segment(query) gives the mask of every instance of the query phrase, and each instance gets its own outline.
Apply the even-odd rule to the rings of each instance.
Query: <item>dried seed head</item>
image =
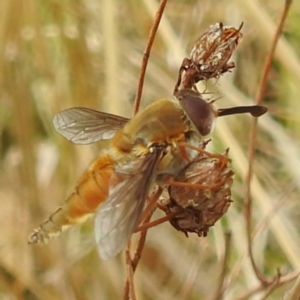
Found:
[[[177,230],[182,231],[187,235],[188,232],[194,232],[201,236],[206,236],[208,231],[209,227],[214,225],[226,212],[231,202],[231,188],[233,181],[233,172],[230,168],[230,161],[226,155],[214,155],[208,156],[204,154],[200,154],[191,162],[187,166],[178,176],[174,181],[187,184],[184,186],[179,186],[171,184],[169,188],[170,199],[168,204],[165,204],[167,214],[177,212],[179,213],[169,221]]]
[[[191,52],[190,56],[190,60],[198,67],[199,72],[199,80],[208,79],[215,77],[225,72],[229,69],[234,67],[234,64],[232,63],[227,64],[232,54],[239,42],[242,37],[242,33],[240,32],[242,24],[239,29],[229,26],[225,26],[224,27],[222,23],[218,23],[211,26],[208,31],[203,34],[197,41],[194,47]],[[200,74],[201,72],[204,74]]]
[[[197,40],[191,52],[190,57],[183,60],[179,73],[178,81],[175,87],[175,92],[182,88],[191,88],[198,82],[202,80],[207,80],[213,78],[217,78],[222,74],[235,67],[234,62],[228,62],[238,44],[242,37],[241,29],[243,24],[237,29],[230,26],[225,26],[221,23],[217,23],[210,26],[208,30]]]

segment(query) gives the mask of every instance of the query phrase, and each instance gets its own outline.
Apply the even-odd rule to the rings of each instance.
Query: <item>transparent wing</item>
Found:
[[[81,107],[76,107],[65,110],[58,114],[54,117],[53,122],[56,131],[70,141],[76,144],[89,144],[100,140],[104,140],[111,139],[116,133],[119,129],[123,127],[125,123],[127,123],[129,119],[119,116],[102,112],[95,110],[87,108]]]
[[[124,248],[132,233],[136,227],[144,207],[145,202],[154,178],[154,171],[161,156],[161,150],[153,147],[154,151],[144,156],[141,161],[135,162],[126,166],[126,174],[118,174],[125,178],[125,179],[114,187],[105,203],[99,208],[95,218],[95,236],[100,256],[104,259],[108,259],[118,254]],[[130,168],[132,173],[129,172]]]

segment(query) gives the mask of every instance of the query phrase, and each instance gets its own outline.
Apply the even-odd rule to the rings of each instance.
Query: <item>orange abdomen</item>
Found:
[[[60,207],[38,228],[29,236],[29,243],[42,243],[47,242],[47,240],[57,235],[72,224],[79,223],[83,221],[95,212],[99,205],[107,198],[109,191],[110,179],[114,171],[114,162],[109,154],[104,154],[96,160],[82,176],[78,182],[72,194],[67,199],[64,204]]]

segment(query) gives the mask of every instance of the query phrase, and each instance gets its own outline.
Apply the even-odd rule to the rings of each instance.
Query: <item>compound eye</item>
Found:
[[[179,91],[175,94],[185,112],[191,121],[197,129],[202,136],[205,136],[209,134],[213,128],[214,121],[215,117],[215,113],[211,103],[209,103],[202,98],[201,94],[197,92],[190,89],[183,89]]]

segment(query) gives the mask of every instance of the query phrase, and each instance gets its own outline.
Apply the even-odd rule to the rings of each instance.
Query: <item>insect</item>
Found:
[[[241,31],[243,24],[243,22],[237,30],[231,26],[225,26],[220,22],[210,26],[208,30],[202,35],[199,38],[196,42],[192,50],[189,58],[184,58],[179,71],[178,80],[175,87],[174,94],[181,88],[190,88],[194,87],[196,83],[202,80],[207,80],[213,78],[217,78],[222,74],[235,67],[234,62],[228,62],[243,35],[242,35]]]
[[[131,120],[113,115],[85,108],[72,108],[64,111],[55,116],[54,125],[57,131],[73,143],[85,144],[95,142],[102,139],[111,139],[109,147],[100,154],[78,181],[74,190],[61,207],[57,210],[29,236],[29,243],[44,243],[64,230],[74,224],[82,222],[90,216],[96,213],[95,220],[95,233],[96,241],[100,255],[104,260],[116,255],[121,251],[137,226],[144,208],[147,197],[155,183],[162,185],[168,176],[176,176],[186,165],[190,161],[196,157],[198,152],[184,145],[197,146],[212,130],[216,117],[238,113],[249,113],[256,117],[265,113],[267,109],[262,106],[239,107],[215,110],[212,102],[206,101],[201,94],[190,89],[184,89],[179,91],[174,99],[163,99],[154,102],[134,116]]]

